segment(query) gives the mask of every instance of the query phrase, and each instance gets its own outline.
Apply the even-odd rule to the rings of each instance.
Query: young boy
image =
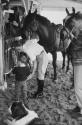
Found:
[[[15,74],[15,97],[16,101],[20,100],[20,95],[22,95],[24,103],[26,103],[27,97],[27,86],[26,82],[27,78],[30,74],[30,67],[29,58],[28,58],[26,53],[22,52],[21,51],[18,58],[18,62],[17,66],[13,68],[12,73]]]

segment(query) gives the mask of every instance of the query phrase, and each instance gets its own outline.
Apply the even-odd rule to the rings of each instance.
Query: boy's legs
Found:
[[[27,104],[27,85],[25,80],[23,83],[22,81],[22,90],[21,95],[22,93],[22,99],[25,105]]]
[[[20,100],[21,90],[21,82],[16,81],[15,84],[15,100],[18,101]]]

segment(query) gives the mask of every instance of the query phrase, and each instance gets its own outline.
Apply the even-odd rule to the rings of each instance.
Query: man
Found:
[[[71,51],[71,54],[73,67],[74,75],[74,81],[75,93],[77,101],[77,106],[73,109],[70,111],[69,112],[74,114],[74,116],[77,115],[79,116],[82,115],[82,30],[80,26],[80,30],[78,27],[75,27],[73,33],[70,33],[70,36],[72,40],[71,45],[71,49],[70,47]]]
[[[27,80],[31,79],[33,76],[36,70],[37,67],[37,77],[38,87],[37,92],[32,96],[34,97],[41,96],[43,94],[44,80],[46,70],[48,63],[48,56],[45,50],[44,50],[43,46],[39,45],[38,43],[39,39],[37,35],[31,36],[31,39],[27,40],[23,45],[24,46],[19,47],[20,50],[25,52],[28,56],[33,64],[33,71],[31,75],[29,76]]]

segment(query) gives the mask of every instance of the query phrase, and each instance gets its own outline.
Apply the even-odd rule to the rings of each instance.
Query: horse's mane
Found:
[[[51,24],[50,20],[49,20],[45,17],[39,14],[36,15],[37,21],[38,19],[41,23],[46,25],[47,23],[47,25]]]
[[[51,23],[47,18],[39,14],[34,15],[34,13],[30,13],[32,14],[28,14],[25,18],[24,21],[24,25],[25,27],[29,24],[32,19],[33,18],[34,18],[40,22],[42,24],[46,25],[50,25]]]

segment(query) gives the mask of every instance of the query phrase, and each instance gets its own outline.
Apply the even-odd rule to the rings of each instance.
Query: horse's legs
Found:
[[[56,69],[56,65],[57,55],[56,51],[53,51],[52,54],[53,58],[53,62],[54,74],[54,80],[58,79],[57,78]]]
[[[64,69],[65,65],[65,59],[66,53],[64,52],[62,52],[63,60],[62,69]]]

